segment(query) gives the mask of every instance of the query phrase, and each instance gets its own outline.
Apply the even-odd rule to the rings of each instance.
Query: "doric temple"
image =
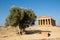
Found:
[[[56,24],[55,25],[55,20],[53,19],[49,16],[42,16],[38,17],[38,25],[41,26],[55,26]]]

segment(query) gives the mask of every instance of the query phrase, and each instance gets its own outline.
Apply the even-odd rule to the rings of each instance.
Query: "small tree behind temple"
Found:
[[[31,26],[35,24],[34,21],[35,23],[36,17],[36,16],[34,12],[30,9],[26,9],[18,7],[13,7],[10,9],[10,13],[6,20],[6,26],[16,26],[14,27],[19,26],[20,31],[22,34],[25,30],[25,28]]]

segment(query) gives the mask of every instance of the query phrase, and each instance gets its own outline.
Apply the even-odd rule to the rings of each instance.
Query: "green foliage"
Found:
[[[11,7],[9,16],[7,17],[6,21],[6,25],[9,26],[19,26],[20,29],[25,29],[27,27],[34,25],[35,19],[36,21],[36,16],[33,10],[30,9],[26,9],[18,7]]]

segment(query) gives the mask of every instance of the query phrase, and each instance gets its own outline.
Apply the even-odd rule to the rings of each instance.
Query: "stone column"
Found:
[[[40,21],[40,26],[41,24],[41,19]]]
[[[42,24],[42,19],[41,21],[41,26]]]
[[[50,19],[48,19],[48,25],[50,25]]]
[[[40,19],[39,21],[39,26],[40,24]]]
[[[45,20],[45,26],[46,24],[46,18]]]
[[[53,25],[53,20],[51,18],[51,25]]]
[[[42,19],[41,21],[41,26],[42,24]]]
[[[47,24],[47,18],[46,20],[46,26]]]
[[[54,25],[54,21],[53,19],[53,24],[51,25]]]
[[[50,19],[47,20],[49,21],[48,25],[50,25]]]
[[[49,18],[48,20],[48,26],[49,24]]]
[[[38,25],[40,25],[40,20],[38,20]]]
[[[47,21],[47,26],[49,22],[48,23],[48,18]]]
[[[43,25],[45,25],[45,19],[43,19]]]
[[[42,26],[43,24],[43,19],[42,21]]]

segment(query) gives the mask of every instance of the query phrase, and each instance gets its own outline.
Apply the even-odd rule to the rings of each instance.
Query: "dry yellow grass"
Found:
[[[16,28],[6,27],[0,27],[0,40],[41,40],[39,39],[44,40],[60,40],[60,27],[30,27],[25,30],[40,30],[47,31],[51,31],[50,35],[51,33],[51,36],[49,37],[45,37],[45,36],[38,33],[26,35],[21,35],[23,36],[19,35],[16,34],[18,30]]]

